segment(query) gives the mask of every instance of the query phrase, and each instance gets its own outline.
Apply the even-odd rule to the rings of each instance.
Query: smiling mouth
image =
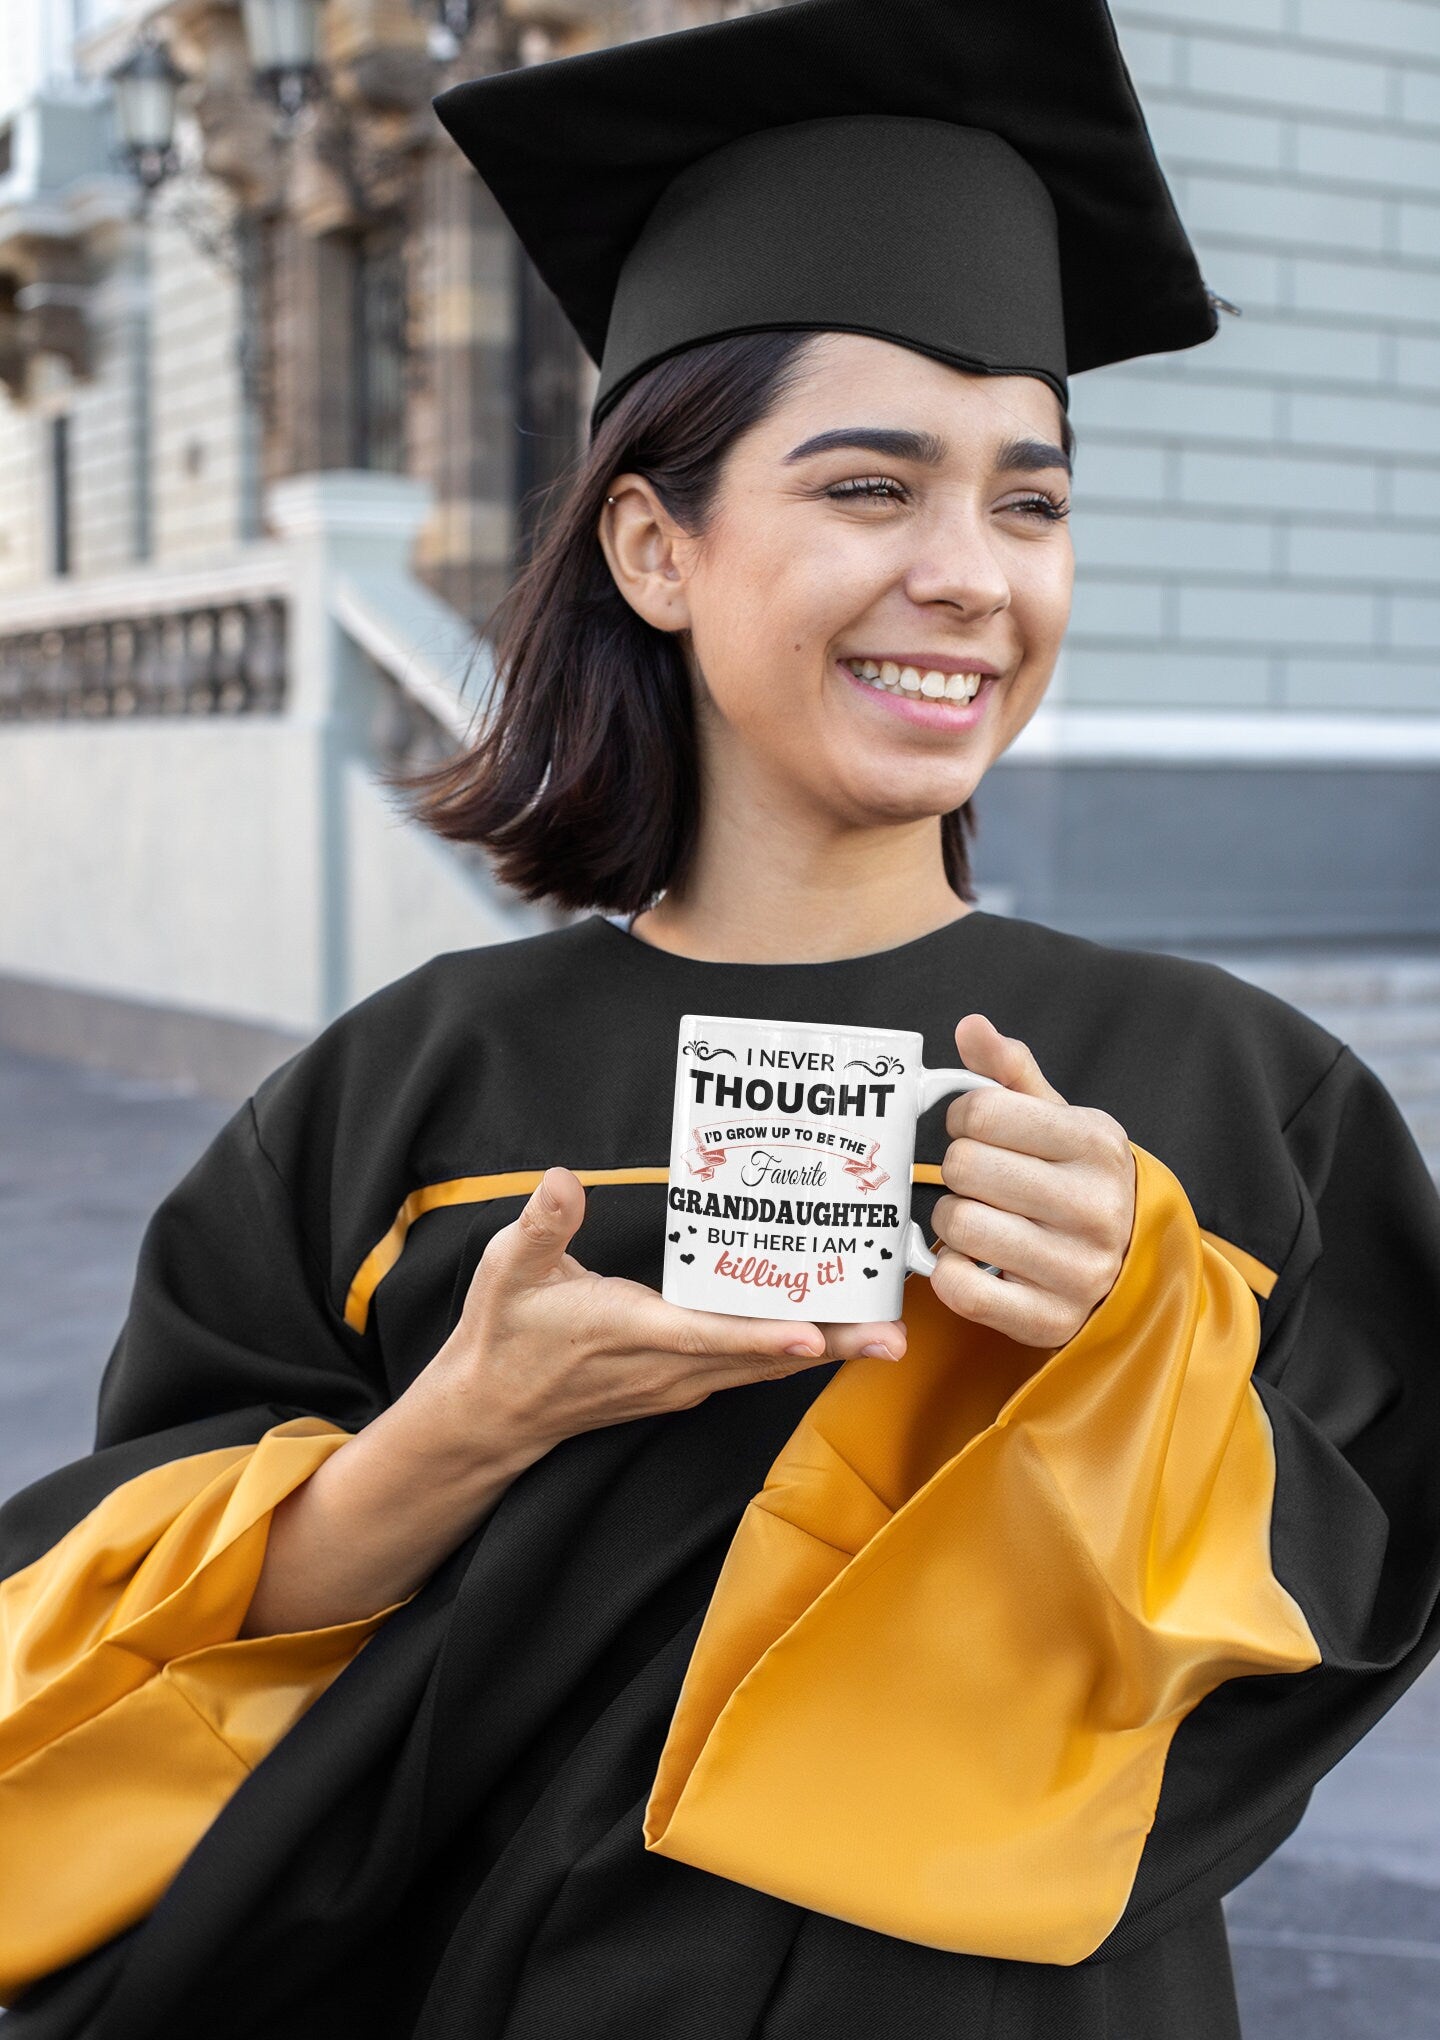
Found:
[[[988,674],[976,671],[943,672],[937,669],[924,669],[887,660],[845,659],[840,662],[853,677],[881,692],[937,701],[964,703],[973,699]]]

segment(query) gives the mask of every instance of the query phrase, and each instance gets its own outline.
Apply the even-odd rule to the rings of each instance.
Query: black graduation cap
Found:
[[[647,366],[696,342],[742,331],[814,327],[872,333],[973,371],[1039,375],[1068,403],[1067,374],[1134,356],[1189,347],[1213,336],[1219,320],[1157,160],[1105,0],[800,0],[796,3],[455,84],[433,102],[441,121],[482,175],[601,371],[592,425]]]

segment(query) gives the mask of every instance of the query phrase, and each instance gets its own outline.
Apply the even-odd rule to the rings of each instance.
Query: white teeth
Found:
[[[900,666],[897,662],[856,659],[847,662],[857,678],[882,691],[903,691],[909,694],[964,703],[974,699],[985,677],[977,672],[942,673],[938,668],[922,672],[913,665]]]

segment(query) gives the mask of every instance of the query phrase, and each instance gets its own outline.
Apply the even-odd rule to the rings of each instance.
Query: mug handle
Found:
[[[1003,1088],[994,1079],[957,1067],[941,1069],[922,1068],[917,1074],[917,1117],[946,1096],[982,1087]],[[905,1271],[931,1275],[938,1265],[938,1257],[926,1246],[923,1234],[917,1222],[911,1219],[905,1236],[904,1259]],[[985,1272],[999,1275],[1002,1271],[994,1264],[979,1264]]]

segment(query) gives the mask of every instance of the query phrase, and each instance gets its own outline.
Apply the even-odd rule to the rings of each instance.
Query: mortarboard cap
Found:
[[[1134,356],[1189,347],[1213,336],[1218,318],[1152,145],[1104,0],[798,0],[793,4],[455,84],[434,101],[440,120],[485,180],[600,371],[592,425],[646,368],[690,345],[740,331],[810,327],[867,332],[976,372],[1038,375],[1068,404],[1068,374]]]

